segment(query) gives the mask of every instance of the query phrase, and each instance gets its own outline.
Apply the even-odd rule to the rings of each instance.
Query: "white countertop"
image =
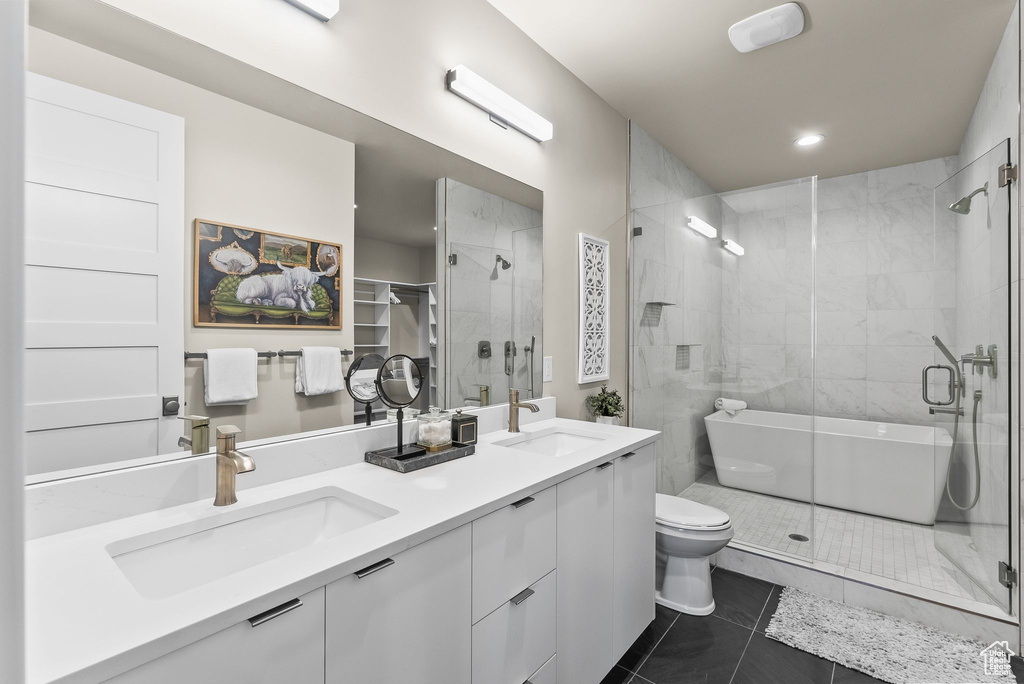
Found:
[[[58,682],[98,683],[231,626],[290,599],[341,578],[361,568],[437,536],[617,456],[658,440],[659,432],[555,418],[523,426],[524,434],[558,426],[606,435],[605,440],[583,450],[558,457],[530,453],[491,444],[512,435],[502,431],[483,435],[473,456],[404,474],[362,463],[240,491],[234,510],[319,488],[335,486],[397,510],[397,514],[348,533],[166,599],[154,600],[142,597],[119,570],[105,548],[109,543],[169,526],[196,521],[224,509],[213,509],[212,498],[37,539],[26,543],[27,681],[31,684]]]

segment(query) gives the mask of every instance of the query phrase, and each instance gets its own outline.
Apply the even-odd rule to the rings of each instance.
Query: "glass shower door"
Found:
[[[448,301],[446,308],[446,394],[448,406],[455,407],[479,403],[488,405],[507,401],[510,377],[506,369],[512,360],[512,293],[513,287],[512,250],[454,242],[449,246],[449,259],[446,265]]]
[[[1011,589],[1003,583],[1006,567],[1010,565],[1010,358],[1010,187],[1000,187],[1000,169],[1009,162],[1009,144],[1006,140],[936,187],[934,197],[933,362],[922,375],[922,393],[934,426],[934,474],[937,512],[934,528],[935,547],[956,567],[944,578],[952,593],[993,604],[1011,613]]]

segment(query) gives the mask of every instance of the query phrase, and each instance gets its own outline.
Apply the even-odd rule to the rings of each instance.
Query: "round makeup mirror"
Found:
[[[355,401],[365,404],[366,425],[370,425],[372,421],[372,404],[381,398],[377,389],[377,377],[380,370],[385,364],[385,358],[378,354],[366,354],[353,361],[345,377],[346,388]]]
[[[391,408],[402,409],[416,401],[422,389],[423,380],[418,366],[411,357],[399,354],[388,358],[378,370],[375,383],[376,391],[383,402]]]

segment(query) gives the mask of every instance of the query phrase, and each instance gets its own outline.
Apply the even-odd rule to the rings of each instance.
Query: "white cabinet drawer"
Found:
[[[180,684],[184,682],[230,682],[238,684],[276,684],[283,681],[292,684],[324,684],[324,611],[325,591],[322,587],[298,598],[109,680],[107,684]]]
[[[473,624],[477,622],[507,601],[515,594],[535,582],[555,568],[556,556],[556,489],[552,487],[503,508],[473,522]]]
[[[536,672],[523,684],[556,684],[556,661],[557,655],[554,655]]]
[[[522,684],[549,660],[556,648],[556,580],[554,571],[550,573],[473,626],[473,650],[472,679],[474,684]]]

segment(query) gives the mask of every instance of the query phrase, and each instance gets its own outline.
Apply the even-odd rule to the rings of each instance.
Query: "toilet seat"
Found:
[[[656,523],[674,529],[692,531],[716,531],[731,528],[731,521],[728,514],[718,509],[680,497],[661,494],[656,494]]]

